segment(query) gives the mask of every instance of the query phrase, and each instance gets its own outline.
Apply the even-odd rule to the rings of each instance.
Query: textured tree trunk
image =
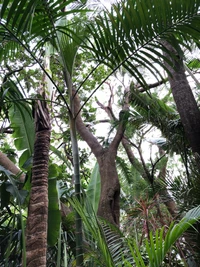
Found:
[[[177,52],[171,44],[166,41],[162,41],[163,46],[171,53],[177,57],[170,57],[168,53],[164,53],[165,56],[169,58],[173,62],[171,67],[166,61],[165,64],[171,75],[168,76],[174,100],[176,104],[184,129],[184,130],[196,159],[197,165],[200,170],[200,144],[199,140],[200,134],[200,112],[190,86],[187,80],[184,67],[182,58],[180,58]],[[190,234],[185,233],[184,237],[189,245],[194,243],[194,247],[192,253],[197,252],[199,255],[199,246],[198,242],[195,242],[195,237]],[[199,222],[198,222],[196,227],[198,231],[194,233],[198,241],[199,237]],[[193,262],[193,266],[199,266],[199,258],[197,263]],[[190,252],[191,247],[186,247]],[[194,260],[192,255],[191,260]]]
[[[198,106],[186,77],[182,58],[180,58],[178,54],[171,44],[165,41],[162,41],[164,47],[170,52],[174,54],[177,58],[170,57],[170,59],[173,63],[172,66],[165,62],[165,65],[171,74],[168,76],[173,96],[185,131],[185,133],[191,146],[193,153],[200,155],[200,144],[199,140],[200,134],[200,112]],[[165,52],[165,57],[169,58],[169,54]]]
[[[79,112],[80,106],[80,101],[77,95],[74,97],[75,105],[75,114],[79,113],[76,118],[76,124],[77,130],[81,136],[83,140],[87,142],[88,146],[90,147],[98,162],[101,180],[101,192],[98,210],[98,215],[103,218],[107,220],[111,223],[115,225],[119,225],[119,221],[120,207],[119,203],[120,195],[120,186],[115,161],[118,147],[123,135],[125,129],[125,125],[120,122],[115,136],[108,148],[103,148],[100,144],[96,138],[89,130],[85,125],[81,117]]]
[[[106,219],[113,224],[118,225],[119,225],[120,207],[119,203],[120,197],[120,185],[117,172],[115,160],[116,156],[115,152],[108,149],[106,149],[102,151],[102,155],[97,157],[97,161],[98,161],[101,180],[101,190],[100,201],[98,209],[98,215]],[[112,154],[114,153],[115,155]]]
[[[47,238],[48,212],[48,165],[49,157],[50,135],[50,123],[49,112],[45,102],[43,101],[38,101],[35,114],[36,132],[36,138],[34,146],[34,151],[32,173],[31,189],[29,206],[27,223],[26,234],[26,267],[34,267],[38,266],[42,267],[46,267]]]

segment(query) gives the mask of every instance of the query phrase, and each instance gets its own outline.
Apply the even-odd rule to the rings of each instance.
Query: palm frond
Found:
[[[145,1],[133,0],[121,1],[113,5],[110,11],[106,11],[98,16],[93,24],[88,26],[88,33],[92,35],[93,39],[88,46],[93,51],[97,61],[103,62],[110,67],[113,71],[121,66],[128,70],[139,84],[145,86],[146,82],[143,75],[138,69],[138,65],[144,67],[158,79],[159,75],[161,78],[160,67],[168,71],[164,65],[163,61],[170,63],[169,59],[163,55],[163,47],[161,43],[161,39],[166,39],[178,49],[177,42],[188,48],[188,43],[191,39],[199,45],[199,30],[198,25],[200,21],[199,10],[200,0],[192,0],[189,5],[187,0],[173,1],[165,1],[149,0]],[[182,53],[179,48],[179,53]],[[156,65],[152,63],[157,63]]]
[[[56,46],[57,32],[57,23],[60,19],[65,18],[65,19],[71,14],[82,12],[81,8],[85,5],[78,1],[71,0],[65,1],[58,0],[53,2],[49,1],[31,0],[32,1],[14,0],[15,1],[4,0],[0,8],[0,39],[2,47],[6,47],[8,42],[13,42],[13,51],[17,51],[16,50],[17,43],[20,46],[24,45],[28,49],[30,49],[30,44],[36,43],[36,46],[34,52],[40,47],[46,45],[44,44],[48,42],[55,46]],[[6,50],[10,53],[12,46],[11,46]],[[6,58],[5,51],[4,52],[5,59]],[[39,42],[38,37],[40,40]]]
[[[107,234],[107,238],[104,233],[103,228],[100,222],[97,218],[90,203],[86,200],[85,206],[81,205],[79,201],[75,198],[73,199],[69,199],[70,204],[71,204],[76,211],[81,217],[83,221],[85,229],[85,235],[90,239],[88,240],[92,240],[92,243],[88,243],[88,248],[85,248],[89,251],[93,250],[91,251],[95,252],[89,255],[96,258],[94,259],[97,260],[101,266],[107,266],[114,267],[115,265],[110,251],[106,239],[110,238]]]
[[[151,96],[144,94],[139,93],[136,91],[132,90],[131,95],[131,106],[139,113],[142,118],[143,123],[149,123],[158,128],[162,132],[163,136],[167,138],[168,146],[171,144],[174,150],[171,151],[180,151],[184,148],[183,144],[187,142],[179,116],[176,110],[166,104],[162,99],[158,99],[155,95],[151,94]],[[133,125],[135,122],[134,112],[132,115],[132,119]]]
[[[123,176],[127,181],[129,183],[131,183],[132,179],[132,174],[130,168],[124,159],[118,156],[116,159],[117,166],[121,172]]]

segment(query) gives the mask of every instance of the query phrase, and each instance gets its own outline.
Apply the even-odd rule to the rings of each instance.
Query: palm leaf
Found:
[[[19,162],[19,167],[28,168],[30,167],[30,164],[25,164],[26,162],[28,163],[32,157],[33,153],[35,136],[34,121],[32,115],[32,110],[30,106],[26,103],[23,95],[20,91],[15,83],[11,80],[7,80],[3,86],[4,92],[2,96],[2,101],[3,99],[7,105],[8,103],[9,111],[9,118],[11,122],[11,126],[14,131],[13,136],[15,145],[18,151],[23,151],[20,157]],[[21,100],[21,102],[18,101]]]
[[[170,249],[186,230],[192,226],[200,217],[200,208],[199,206],[195,208],[194,208],[186,213],[186,214],[180,222],[174,225],[173,222],[171,225],[164,239],[163,236],[163,227],[161,230],[157,230],[156,233],[155,242],[151,236],[150,243],[146,242],[146,246],[148,254],[148,256],[152,258],[151,259],[149,267],[160,267],[166,255],[169,251]]]
[[[56,28],[58,29],[57,36],[57,46],[60,51],[61,61],[61,62],[67,70],[71,77],[73,72],[75,57],[76,59],[76,55],[81,43],[83,42],[84,38],[84,34],[85,28],[83,23],[82,21],[82,24],[80,19],[74,19],[74,21],[70,22],[70,23],[66,21],[66,19],[62,20],[60,20],[59,26]]]
[[[96,266],[106,266],[115,267],[114,261],[108,246],[107,240],[110,236],[107,230],[107,236],[104,232],[102,224],[98,220],[93,210],[91,203],[89,201],[85,201],[84,208],[77,199],[78,198],[72,198],[74,199],[69,199],[69,202],[82,218],[85,229],[85,234],[87,238],[88,244],[86,251],[88,251],[88,255],[94,259],[94,260],[100,264]],[[86,258],[88,257],[87,255]]]
[[[13,53],[17,52],[17,45],[22,46],[30,53],[34,55],[37,49],[42,46],[43,47],[45,43],[50,42],[55,48],[57,37],[57,21],[68,16],[73,13],[73,14],[77,13],[82,12],[81,8],[84,4],[77,2],[73,0],[63,1],[59,0],[51,2],[46,1],[34,0],[29,1],[19,0],[21,1],[16,0],[12,1],[4,0],[0,8],[0,41],[4,48],[6,48],[7,44],[12,42],[14,44],[9,46],[6,50],[4,49],[4,59],[6,59],[7,53]],[[30,43],[36,43],[35,50],[31,52],[30,47]],[[66,11],[64,10],[66,7]]]
[[[141,0],[128,1],[122,1],[112,6],[111,11],[106,11],[98,16],[93,24],[88,25],[88,33],[93,36],[94,41],[89,43],[89,47],[93,52],[97,60],[104,63],[110,67],[113,71],[122,66],[128,70],[139,83],[145,86],[146,82],[142,75],[138,70],[138,64],[146,68],[157,78],[160,76],[160,66],[167,71],[163,63],[165,61],[170,64],[169,59],[163,56],[163,47],[160,41],[162,39],[166,39],[178,49],[177,41],[188,48],[188,43],[182,40],[194,41],[199,45],[199,29],[198,25],[200,21],[199,10],[200,0],[192,0],[188,6],[188,0],[173,1]],[[156,66],[151,62],[158,63]]]
[[[180,119],[176,110],[166,104],[165,100],[159,99],[153,94],[150,96],[146,94],[142,94],[136,91],[132,90],[131,95],[131,106],[141,115],[143,124],[147,123],[151,123],[152,125],[156,127],[162,132],[163,136],[167,138],[167,144],[170,149],[173,148],[172,151],[177,151],[181,152],[184,147],[183,143],[187,142]],[[135,113],[133,112],[130,120],[134,125],[138,117],[135,118]]]
[[[116,160],[117,166],[122,173],[123,177],[127,180],[128,183],[130,184],[132,180],[132,174],[130,168],[130,167],[123,158],[119,157],[117,157]]]

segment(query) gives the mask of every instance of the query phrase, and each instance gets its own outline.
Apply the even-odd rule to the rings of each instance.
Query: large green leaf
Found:
[[[96,214],[97,212],[99,203],[101,188],[101,183],[100,179],[99,166],[97,162],[96,163],[94,167],[90,178],[90,182],[87,189],[86,194],[88,199],[89,199],[92,204],[93,208]]]
[[[31,111],[30,106],[26,105],[13,104],[9,110],[9,115],[11,123],[11,127],[12,127],[14,131],[13,136],[15,138],[14,142],[16,147],[19,151],[23,151],[19,162],[20,168],[24,167],[25,162],[31,158],[33,154],[35,135],[34,122]]]
[[[59,208],[59,201],[58,196],[57,183],[56,178],[50,178],[48,181],[48,197],[49,201],[48,214],[48,238],[47,236],[49,246],[54,246],[57,241],[58,241],[60,229],[61,218],[61,214]]]

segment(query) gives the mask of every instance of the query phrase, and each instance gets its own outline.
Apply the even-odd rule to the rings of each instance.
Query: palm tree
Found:
[[[1,21],[2,37],[6,39],[6,42],[2,44],[5,48],[5,52],[2,56],[6,57],[6,53],[15,52],[18,46],[23,47],[40,66],[44,73],[44,79],[41,83],[41,87],[38,91],[38,100],[34,101],[36,102],[34,115],[35,117],[36,141],[35,139],[32,173],[32,183],[26,233],[26,246],[27,258],[23,259],[23,266],[33,266],[36,262],[41,266],[46,266],[47,238],[48,203],[48,168],[50,137],[50,132],[51,128],[50,123],[49,109],[46,100],[51,100],[51,92],[49,92],[48,81],[52,82],[49,70],[44,67],[33,52],[29,49],[30,43],[37,38],[41,39],[36,41],[36,50],[47,42],[51,43],[59,51],[64,64],[63,68],[66,73],[70,70],[66,68],[71,64],[66,64],[65,59],[61,50],[60,42],[58,34],[55,29],[55,21],[71,13],[71,11],[65,11],[65,6],[73,3],[74,1],[63,2],[59,1],[50,4],[41,1],[35,2],[25,3],[14,1],[11,3],[5,0],[1,7],[1,16],[5,19]],[[76,155],[78,155],[77,147],[76,134],[72,124],[72,135],[74,156],[75,176],[79,177],[79,163]],[[77,253],[77,264],[82,265],[82,256],[81,245],[79,245]],[[78,236],[77,239],[81,237],[81,226],[79,222]],[[69,111],[68,105],[61,93],[61,95]],[[15,8],[15,16],[12,15]],[[59,88],[54,84],[60,93]],[[80,190],[76,194],[80,194]],[[76,221],[80,221],[79,217]]]
[[[48,173],[49,165],[48,167],[49,155],[50,141],[51,125],[50,120],[49,109],[48,105],[46,101],[48,99],[45,92],[48,92],[48,88],[45,88],[45,81],[44,83],[44,87],[38,92],[38,96],[42,96],[42,99],[36,101],[34,118],[35,118],[35,128],[36,134],[35,139],[33,160],[31,188],[26,231],[26,266],[33,266],[37,261],[37,265],[46,267],[47,240],[48,212]]]

